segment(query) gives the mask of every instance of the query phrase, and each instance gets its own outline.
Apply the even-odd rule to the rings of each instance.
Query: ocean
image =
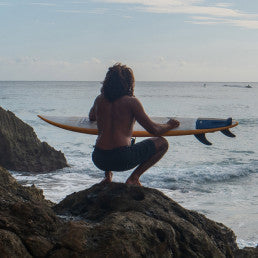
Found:
[[[237,137],[233,139],[226,137],[220,133],[207,134],[207,138],[214,144],[210,146],[206,146],[197,141],[194,136],[167,137],[170,147],[164,158],[142,176],[141,181],[143,186],[157,188],[186,208],[200,212],[211,219],[222,223],[231,228],[236,234],[239,247],[258,245],[258,134],[258,83],[230,82],[136,82],[135,94],[141,101],[147,113],[152,116],[191,117],[207,117],[224,118],[233,117],[240,125],[231,130]],[[70,193],[85,189],[102,180],[103,173],[96,168],[91,160],[91,154],[97,136],[76,133],[56,128],[40,120],[37,115],[87,116],[95,98],[100,93],[101,82],[42,81],[38,82],[26,81],[0,81],[0,106],[15,113],[21,119],[33,127],[40,140],[48,143],[65,154],[70,167],[48,173],[39,174],[11,172],[16,179],[24,185],[34,184],[43,190],[46,198],[57,203]],[[124,182],[131,172],[114,172],[114,182]],[[253,88],[246,88],[249,84]],[[140,141],[141,137],[135,140]]]

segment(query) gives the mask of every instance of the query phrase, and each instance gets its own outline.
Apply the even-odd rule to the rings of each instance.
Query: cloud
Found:
[[[107,9],[108,8],[94,8],[96,9],[89,10],[88,13],[95,14],[102,14],[106,13]]]
[[[222,7],[229,7],[233,5],[230,3],[218,3],[214,5],[217,5],[215,6]]]
[[[2,80],[99,80],[104,78],[109,63],[106,62],[95,57],[90,58],[85,61],[81,60],[75,61],[65,60],[50,58],[44,58],[29,56],[12,57],[8,57],[0,56],[0,76]]]
[[[56,4],[51,3],[39,2],[35,2],[30,4],[32,5],[45,6],[56,6]]]
[[[161,56],[159,57],[158,58],[158,62],[163,63],[165,61],[165,57]]]
[[[257,20],[253,20],[229,19],[223,19],[211,17],[197,16],[194,17],[193,16],[191,21],[187,21],[188,23],[206,25],[211,25],[222,24],[226,24],[244,28],[253,29],[258,29],[258,22]]]
[[[204,2],[204,0],[95,0],[95,2],[102,2],[113,3],[132,4],[152,5],[160,6],[169,5],[179,6],[184,5],[195,4]]]
[[[95,57],[94,56],[91,60],[92,62],[96,64],[100,64],[102,62],[100,60]]]
[[[79,13],[86,14],[103,14],[105,13],[107,9],[105,8],[96,8],[94,9],[88,10],[74,9],[76,10],[68,9],[60,9],[55,11],[59,13],[64,13],[79,14]]]
[[[184,5],[184,6],[171,7],[171,6],[158,7],[154,6],[147,7],[144,9],[148,12],[158,13],[162,13],[187,14],[199,14],[215,16],[220,17],[246,17],[251,16],[244,13],[242,13],[237,10],[235,10],[227,8],[216,7],[204,6]]]
[[[153,57],[148,60],[140,60],[136,61],[132,59],[125,59],[121,62],[126,64],[133,69],[137,81],[143,80],[154,81],[181,81],[179,80],[199,81],[257,81],[257,61],[254,54],[252,57],[245,54],[237,55],[222,62],[212,57],[207,60],[191,59],[183,57],[179,59],[171,59],[160,56]],[[95,57],[90,58],[85,61],[72,61],[34,57],[27,56],[14,58],[0,57],[0,76],[2,80],[71,80],[101,81],[105,77],[108,67],[115,64],[118,60],[111,60],[99,59]],[[236,61],[241,59],[241,62]]]
[[[225,24],[252,29],[257,29],[258,18],[258,14],[253,14],[244,12],[237,9],[232,8],[232,4],[223,2],[218,3],[213,5],[209,4],[204,0],[95,0],[95,2],[115,3],[136,5],[135,9],[139,11],[153,13],[179,14],[196,15],[200,15],[212,17],[222,19],[215,21],[208,18],[204,21],[196,20],[190,21],[191,23],[196,24]]]
[[[0,2],[0,6],[9,6],[10,4],[6,2]]]
[[[79,10],[56,10],[56,12],[61,13],[72,13],[76,14],[81,13],[85,13],[85,11]]]
[[[235,25],[235,26],[247,28],[252,29],[258,29],[258,20],[226,20],[225,23]]]
[[[79,65],[92,64],[101,64],[102,62],[101,60],[95,57],[92,57],[91,59],[80,62],[71,62],[63,60],[55,59],[43,59],[39,57],[25,56],[17,57],[13,58],[9,57],[1,57],[0,55],[0,65],[4,66],[5,65],[15,65],[20,66],[18,65],[27,66],[36,66],[34,65],[43,66],[47,66],[66,67]]]
[[[33,66],[44,66],[67,67],[71,65],[71,63],[67,62],[68,61],[49,59],[51,60],[42,60],[41,58],[37,57],[24,56],[22,57],[10,58],[4,57],[0,57],[0,65],[5,66],[5,65],[24,66],[28,66],[26,67]]]
[[[75,1],[71,2],[71,4],[89,4],[89,2],[85,1]]]
[[[127,19],[133,19],[133,16],[123,15],[120,17]]]

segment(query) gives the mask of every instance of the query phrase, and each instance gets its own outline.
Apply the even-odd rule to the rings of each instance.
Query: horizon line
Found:
[[[243,83],[258,83],[258,81],[214,81],[196,80],[190,81],[192,80],[187,81],[179,80],[172,81],[166,80],[137,80],[134,82],[181,82],[179,83],[184,82],[205,83]],[[0,82],[100,82],[101,84],[102,80],[0,80]]]

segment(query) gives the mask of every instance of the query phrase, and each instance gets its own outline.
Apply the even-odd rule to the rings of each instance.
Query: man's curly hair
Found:
[[[105,98],[111,102],[113,102],[119,98],[125,95],[132,96],[134,96],[134,88],[135,82],[133,73],[132,69],[131,69],[125,65],[123,65],[120,63],[116,63],[114,66],[110,67],[103,82],[103,86],[101,90],[101,91],[104,95]]]

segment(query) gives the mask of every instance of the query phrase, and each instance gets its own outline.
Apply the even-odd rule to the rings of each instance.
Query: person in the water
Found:
[[[161,159],[168,149],[168,141],[160,135],[170,130],[179,126],[179,121],[171,119],[165,124],[158,124],[152,121],[145,112],[141,103],[134,95],[134,89],[135,83],[133,71],[128,67],[119,63],[109,68],[102,86],[100,95],[96,98],[92,107],[89,113],[89,117],[91,121],[97,121],[98,132],[98,136],[94,150],[92,154],[92,160],[97,167],[105,172],[105,177],[103,182],[107,183],[112,181],[112,171],[124,171],[136,168],[126,181],[127,184],[140,185],[139,177],[148,169]],[[132,132],[135,121],[142,125],[149,133],[157,137],[152,137],[135,144],[131,143]]]

